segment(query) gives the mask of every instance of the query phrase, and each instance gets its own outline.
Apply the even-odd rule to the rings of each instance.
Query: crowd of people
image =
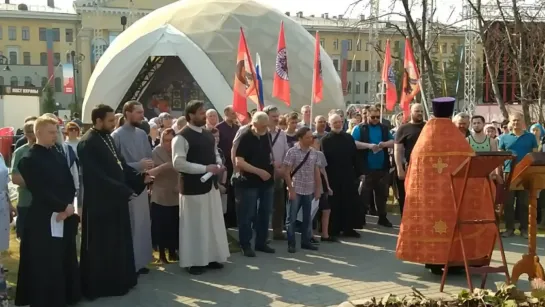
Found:
[[[388,122],[380,104],[349,112],[336,109],[312,119],[310,106],[303,106],[300,113],[282,114],[274,105],[248,114],[245,122],[240,123],[231,105],[224,109],[221,123],[216,109],[206,110],[203,102],[193,101],[187,104],[184,117],[176,119],[166,112],[148,121],[144,119],[144,109],[138,101],[128,101],[118,115],[107,105],[98,105],[91,111],[92,127],[81,136],[83,126],[80,120],[62,123],[54,113],[26,119],[23,127],[24,139],[17,143],[12,161],[11,178],[18,187],[19,197],[16,210],[10,205],[7,190],[9,171],[5,164],[0,167],[0,187],[6,186],[0,200],[6,207],[0,214],[8,226],[0,241],[0,249],[6,249],[9,242],[9,217],[17,213],[16,232],[21,244],[21,256],[15,304],[19,306],[64,306],[76,303],[83,297],[92,300],[100,297],[124,295],[137,284],[138,276],[149,273],[148,264],[153,260],[152,253],[156,249],[161,263],[176,262],[190,274],[198,275],[210,270],[222,269],[230,254],[226,229],[238,226],[238,241],[245,257],[256,257],[256,252],[274,254],[270,240],[285,241],[288,253],[295,253],[297,249],[318,250],[321,242],[335,243],[342,237],[360,238],[356,230],[365,227],[367,214],[377,215],[380,226],[393,227],[387,216],[387,203],[392,185],[402,214],[405,197],[404,179],[412,151],[425,124],[422,104],[412,104],[409,122],[403,123],[399,113]],[[527,132],[520,114],[513,114],[508,122],[503,123],[501,132],[494,126],[486,126],[484,118],[460,113],[452,120],[475,151],[510,150],[522,158],[526,153],[536,150],[545,131],[540,125],[535,125]],[[506,236],[514,235],[515,219],[527,215],[528,196],[525,191],[512,191],[505,204]],[[511,169],[507,166],[493,175],[498,184]],[[527,220],[520,218],[521,235],[527,237]],[[300,243],[296,242],[296,231],[301,234]],[[269,239],[269,225],[273,235]]]

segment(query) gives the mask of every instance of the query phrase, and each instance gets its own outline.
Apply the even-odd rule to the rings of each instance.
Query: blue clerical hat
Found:
[[[448,118],[452,116],[454,109],[456,99],[451,97],[442,97],[438,98],[432,99],[432,103],[433,115],[437,118]]]

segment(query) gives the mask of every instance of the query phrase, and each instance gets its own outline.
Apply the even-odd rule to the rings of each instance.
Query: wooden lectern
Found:
[[[471,274],[480,274],[482,277],[481,288],[485,288],[487,277],[489,273],[505,273],[507,283],[509,283],[509,272],[498,226],[498,222],[495,209],[495,196],[493,193],[493,187],[494,183],[490,178],[490,174],[507,160],[513,160],[513,156],[511,152],[476,152],[476,155],[468,158],[451,174],[451,189],[456,217],[456,221],[451,236],[447,255],[448,259],[446,259],[441,282],[440,291],[443,291],[449,267],[455,267],[464,266],[469,289],[473,292],[473,284],[471,278]],[[494,223],[496,232],[495,240],[498,245],[502,260],[502,265],[498,267],[491,267],[490,264],[494,249],[494,245],[485,257],[481,259],[468,259],[466,255],[466,249],[461,229],[465,225],[485,225]],[[488,219],[475,219],[469,220],[461,218],[461,207],[464,203],[464,197],[467,192],[468,179],[477,178],[486,180],[485,188],[487,195],[487,209],[494,218]],[[459,263],[451,261],[451,254],[457,237],[461,245],[463,263]],[[461,188],[455,189],[454,182],[455,178],[463,178],[463,184]]]
[[[529,197],[528,250],[528,254],[523,255],[521,259],[514,265],[512,273],[512,282],[516,283],[521,275],[526,273],[530,279],[538,278],[544,279],[545,275],[543,268],[536,253],[537,215],[537,199],[539,190],[545,189],[545,153],[539,152],[534,152],[526,155],[523,160],[516,164],[512,173],[512,180],[510,186],[510,190],[529,190]]]

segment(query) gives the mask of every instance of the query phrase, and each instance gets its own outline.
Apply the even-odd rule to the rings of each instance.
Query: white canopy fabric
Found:
[[[91,112],[94,106],[103,103],[116,109],[149,56],[178,56],[217,110],[221,110],[232,103],[232,85],[235,71],[239,32],[240,27],[244,28],[249,48],[254,58],[256,51],[260,54],[263,70],[265,104],[274,104],[285,112],[292,110],[298,111],[304,105],[309,104],[311,93],[314,39],[301,25],[278,11],[263,5],[253,0],[183,0],[163,7],[142,18],[117,37],[99,60],[89,81],[83,104],[82,120],[86,123],[91,123]],[[288,107],[271,97],[273,76],[275,67],[277,36],[281,21],[285,23],[292,105]],[[324,100],[314,106],[314,114],[326,115],[328,111],[334,108],[344,108],[340,79],[330,58],[322,48],[322,73],[324,81]],[[248,100],[248,110],[256,108],[252,102]]]

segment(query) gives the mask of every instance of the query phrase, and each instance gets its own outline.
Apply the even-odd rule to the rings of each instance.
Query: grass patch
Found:
[[[8,296],[12,301],[15,297],[15,291],[17,282],[19,263],[20,256],[19,252],[19,248],[20,244],[16,239],[15,231],[12,230],[10,234],[10,242],[8,250],[0,253],[0,262],[7,271],[6,276],[8,287]]]

